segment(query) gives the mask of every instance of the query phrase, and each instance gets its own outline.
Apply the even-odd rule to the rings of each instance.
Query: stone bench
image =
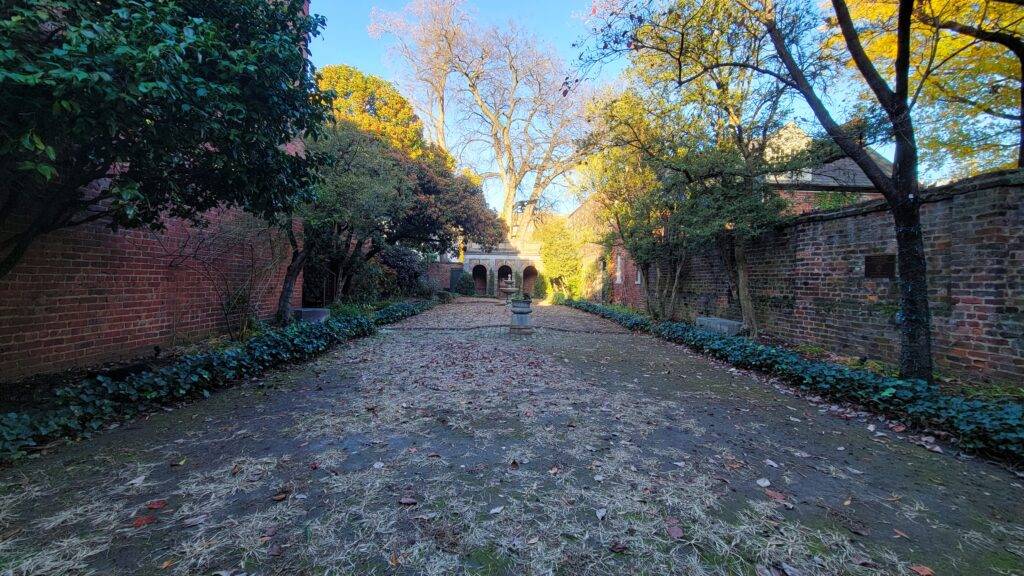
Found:
[[[330,310],[326,308],[293,308],[293,318],[298,321],[312,323],[324,323],[328,318],[330,314]]]
[[[701,328],[717,333],[729,336],[735,336],[744,332],[745,328],[742,322],[715,317],[696,317],[696,325]]]

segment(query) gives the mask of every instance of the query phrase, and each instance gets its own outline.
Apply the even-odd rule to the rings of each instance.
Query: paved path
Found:
[[[212,398],[122,426],[0,474],[0,574],[756,574],[760,575],[911,574],[927,565],[936,574],[1024,574],[1024,489],[1020,478],[994,464],[929,451],[885,422],[798,396],[781,386],[574,310],[542,306],[535,314],[540,330],[531,337],[512,337],[502,328],[507,312],[489,300],[459,299],[305,364],[217,394]]]

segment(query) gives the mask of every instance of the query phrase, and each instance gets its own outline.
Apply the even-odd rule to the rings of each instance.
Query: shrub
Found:
[[[322,324],[296,323],[285,328],[261,333],[241,345],[184,357],[174,364],[129,375],[119,379],[101,375],[56,390],[56,408],[42,414],[10,413],[0,416],[0,460],[14,459],[24,454],[25,449],[59,437],[77,437],[99,429],[109,422],[132,417],[166,404],[199,396],[207,397],[212,392],[242,378],[254,376],[276,366],[308,359],[343,341],[372,334],[378,325],[390,323],[419,313],[434,305],[430,300],[424,302],[391,304],[367,316],[356,306],[337,306],[332,309],[332,317]]]
[[[464,272],[459,278],[454,288],[454,291],[459,294],[467,296],[471,296],[475,294],[475,282],[470,274]]]
[[[538,274],[534,283],[533,298],[537,300],[545,300],[551,292],[551,286],[550,281],[545,274]]]
[[[447,304],[451,303],[455,301],[457,297],[455,293],[447,291],[441,291],[436,294],[437,300],[439,304]]]
[[[638,330],[645,331],[649,329],[651,324],[650,319],[644,315],[634,310],[625,307],[617,306],[607,306],[584,300],[579,300],[565,299],[564,303],[575,308],[607,318],[631,330],[637,331]]]
[[[805,358],[790,350],[760,344],[747,338],[726,336],[704,330],[687,323],[665,322],[654,325],[637,313],[585,301],[566,300],[567,305],[611,319],[633,330],[646,330],[664,339],[684,345],[735,365],[768,373],[799,387],[829,397],[852,401],[878,412],[899,416],[915,423],[945,429],[956,435],[963,447],[1017,460],[1024,458],[1024,402],[994,401],[945,395],[933,384],[918,380],[904,380],[872,372]]]
[[[392,304],[373,313],[371,318],[375,324],[380,325],[393,323],[418,314],[431,308],[435,305],[435,302],[430,300],[415,302],[401,302]]]

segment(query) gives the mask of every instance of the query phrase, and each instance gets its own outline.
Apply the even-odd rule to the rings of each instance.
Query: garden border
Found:
[[[683,322],[655,322],[640,313],[583,300],[566,299],[561,303],[577,309],[604,317],[632,330],[646,332],[665,340],[679,344],[742,368],[752,369],[778,378],[802,389],[840,400],[855,402],[875,412],[904,418],[917,426],[929,426],[946,431],[955,436],[962,448],[1020,463],[1024,461],[1024,403],[1014,401],[996,402],[989,400],[971,399],[943,394],[936,385],[919,380],[907,380],[889,377],[836,364],[807,359],[788,349],[760,344],[745,337],[719,335]]]
[[[85,437],[113,422],[126,420],[169,404],[196,397],[209,397],[212,391],[263,373],[275,367],[310,359],[345,341],[374,334],[377,326],[396,322],[428,310],[438,303],[436,299],[392,304],[369,315],[332,317],[321,323],[296,323],[260,334],[239,345],[222,350],[187,356],[169,365],[139,372],[117,379],[101,375],[56,390],[57,407],[38,415],[22,412],[14,412],[0,415],[0,461],[12,461],[24,456],[26,450],[57,439]]]

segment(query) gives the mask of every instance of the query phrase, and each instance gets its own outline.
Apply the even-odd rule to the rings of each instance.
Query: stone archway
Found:
[[[533,297],[538,274],[537,270],[534,266],[530,265],[523,270],[523,281],[522,292]]]
[[[507,265],[501,265],[498,270],[498,274],[497,278],[499,285],[507,280],[513,276],[513,271],[511,267]]]
[[[481,296],[486,295],[487,289],[487,270],[485,266],[478,264],[472,268],[472,276],[474,283],[474,287],[476,295]]]

